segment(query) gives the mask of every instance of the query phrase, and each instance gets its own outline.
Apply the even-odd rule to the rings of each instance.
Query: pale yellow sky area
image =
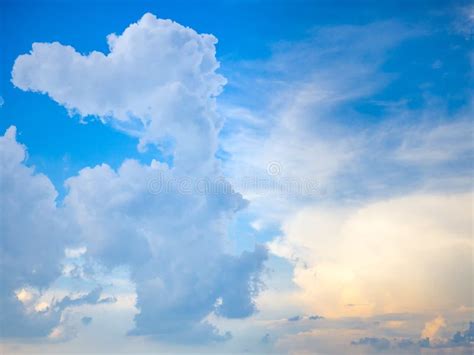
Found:
[[[358,316],[371,316],[376,314],[406,312],[436,314],[464,307],[472,307],[472,282],[473,278],[472,259],[472,193],[447,195],[417,194],[369,203],[355,209],[306,209],[285,223],[283,236],[269,245],[273,253],[291,260],[295,265],[293,281],[300,288],[297,299],[311,312],[331,317]]]

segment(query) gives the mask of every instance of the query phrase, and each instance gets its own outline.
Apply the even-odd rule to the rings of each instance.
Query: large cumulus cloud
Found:
[[[2,198],[0,218],[1,241],[0,246],[0,263],[1,267],[0,278],[0,308],[1,336],[46,336],[59,321],[60,312],[28,312],[17,293],[21,288],[29,287],[41,290],[47,288],[61,273],[60,262],[69,239],[66,226],[56,205],[57,192],[49,179],[44,175],[35,173],[34,169],[25,165],[26,148],[16,141],[16,128],[12,126],[6,132],[4,136],[0,136],[0,193]]]
[[[87,55],[80,54],[74,48],[57,43],[34,43],[31,52],[17,57],[12,73],[12,82],[18,88],[47,94],[74,114],[99,117],[102,121],[139,139],[139,149],[151,143],[173,155],[173,164],[167,165],[154,160],[149,165],[128,159],[116,170],[105,164],[85,168],[66,181],[67,192],[61,212],[68,223],[77,226],[75,245],[86,249],[83,258],[111,270],[118,266],[127,266],[136,290],[138,312],[135,317],[135,326],[128,334],[149,336],[157,339],[185,342],[228,339],[230,334],[217,329],[205,320],[212,313],[229,319],[250,316],[255,310],[254,298],[261,288],[260,276],[267,253],[263,246],[237,256],[231,253],[226,236],[228,226],[235,213],[246,205],[245,201],[221,175],[221,169],[215,157],[220,121],[215,109],[215,100],[226,80],[216,72],[219,65],[215,57],[215,38],[211,35],[199,34],[172,21],[159,19],[146,13],[137,23],[131,25],[120,35],[111,34],[107,38],[110,50],[108,54],[93,52]]]
[[[16,58],[12,73],[12,83],[20,89],[46,93],[55,101],[69,110],[82,116],[94,115],[112,123],[116,127],[140,138],[140,145],[143,149],[147,143],[156,143],[169,139],[176,141],[175,152],[177,162],[184,161],[181,167],[190,169],[198,167],[201,162],[213,156],[216,145],[216,131],[219,121],[214,109],[216,97],[221,91],[226,79],[215,72],[219,65],[215,57],[216,38],[212,35],[200,34],[173,21],[158,19],[153,14],[146,14],[136,23],[131,25],[120,35],[110,34],[107,38],[110,52],[106,54],[95,51],[87,55],[80,54],[72,47],[56,43],[34,43],[31,52]]]
[[[129,265],[132,279],[136,286],[137,298],[137,307],[141,312],[135,316],[136,328],[129,333],[135,335],[149,335],[165,339],[196,340],[206,338],[222,339],[210,325],[201,321],[213,311],[223,316],[237,318],[251,315],[255,309],[252,298],[260,288],[258,276],[266,256],[266,250],[257,248],[254,253],[245,253],[240,256],[229,255],[226,251],[226,228],[234,213],[245,205],[245,201],[229,187],[227,192],[188,190],[184,191],[179,188],[186,177],[177,175],[176,171],[156,162],[149,165],[143,165],[134,160],[128,160],[116,171],[105,165],[85,169],[66,182],[69,192],[65,200],[65,207],[76,223],[82,227],[81,238],[87,246],[87,255],[109,266]],[[151,190],[152,182],[159,178],[168,182],[160,193]],[[208,177],[209,185],[214,179]]]
[[[16,338],[21,337],[48,337],[61,324],[64,311],[68,308],[82,304],[98,304],[102,289],[98,287],[83,297],[72,297],[67,295],[47,303],[41,301],[41,296],[45,294],[62,274],[66,247],[80,243],[78,229],[73,220],[67,216],[71,213],[57,205],[57,191],[47,176],[36,172],[34,168],[27,165],[27,148],[16,140],[16,127],[11,126],[0,139],[0,193],[1,197],[0,224],[0,337]]]

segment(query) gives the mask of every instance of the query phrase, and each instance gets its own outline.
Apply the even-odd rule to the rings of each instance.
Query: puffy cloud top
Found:
[[[86,55],[79,53],[72,47],[57,43],[34,43],[31,52],[16,58],[12,73],[12,83],[20,89],[44,93],[71,112],[84,116],[93,115],[110,122],[116,127],[141,138],[140,147],[168,138],[175,140],[175,151],[179,167],[211,159],[216,146],[216,133],[219,123],[214,110],[215,98],[221,91],[226,81],[224,77],[216,73],[219,64],[215,57],[215,46],[217,39],[211,35],[198,33],[173,21],[158,19],[148,12],[138,22],[131,25],[120,35],[110,34],[107,38],[110,52],[106,54],[94,51]],[[182,159],[186,164],[179,164]]]

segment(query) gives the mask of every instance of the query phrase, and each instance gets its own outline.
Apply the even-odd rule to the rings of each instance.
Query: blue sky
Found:
[[[1,279],[6,288],[0,293],[1,346],[4,353],[104,352],[265,353],[434,353],[440,349],[459,354],[472,352],[472,229],[474,6],[466,1],[373,2],[369,1],[42,1],[1,1],[1,69],[0,148],[2,159]]]
[[[147,11],[178,22],[204,33],[213,33],[219,40],[217,57],[221,63],[221,72],[229,77],[245,75],[234,70],[235,63],[268,59],[271,55],[272,47],[283,41],[297,41],[309,37],[314,28],[338,25],[355,25],[394,18],[410,26],[419,27],[421,31],[430,31],[430,35],[404,43],[392,51],[382,70],[395,78],[385,87],[367,100],[361,100],[355,106],[356,111],[367,113],[357,125],[364,125],[383,117],[379,108],[369,100],[394,101],[409,97],[408,107],[416,108],[424,106],[423,94],[446,98],[447,110],[456,110],[468,100],[469,77],[463,74],[469,71],[469,63],[466,57],[466,40],[449,29],[457,14],[448,9],[461,4],[431,1],[410,3],[344,2],[335,3],[311,1],[289,2],[282,1],[268,2],[238,1],[209,2],[107,1],[78,3],[70,1],[11,1],[4,1],[2,40],[5,51],[2,68],[2,84],[3,98],[9,102],[2,110],[2,130],[13,124],[21,128],[24,143],[29,147],[31,163],[50,175],[59,189],[64,179],[82,167],[106,161],[117,167],[123,156],[147,159],[137,153],[133,139],[93,123],[85,127],[78,126],[77,121],[66,119],[68,113],[43,96],[19,92],[10,84],[11,68],[18,54],[28,52],[33,42],[57,42],[72,45],[82,54],[95,50],[107,52],[105,37],[109,33],[121,31]],[[244,100],[248,98],[229,81],[221,100]],[[443,63],[443,70],[432,70],[436,60]],[[28,118],[31,112],[48,120]],[[46,143],[38,130],[49,133]],[[418,90],[423,83],[429,87],[425,91]],[[70,170],[64,172],[64,159]],[[100,153],[97,148],[100,139]]]

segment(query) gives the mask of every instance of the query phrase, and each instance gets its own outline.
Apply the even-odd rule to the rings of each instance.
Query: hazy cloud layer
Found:
[[[301,299],[313,311],[330,316],[365,316],[387,312],[443,312],[455,307],[472,307],[472,283],[461,280],[473,280],[474,276],[471,266],[472,232],[471,226],[472,210],[472,193],[451,195],[412,195],[380,201],[349,209],[308,209],[301,211],[285,225],[283,236],[271,242],[271,251],[292,261],[295,265],[293,281],[302,288]],[[436,294],[437,297],[426,298],[426,294]]]

